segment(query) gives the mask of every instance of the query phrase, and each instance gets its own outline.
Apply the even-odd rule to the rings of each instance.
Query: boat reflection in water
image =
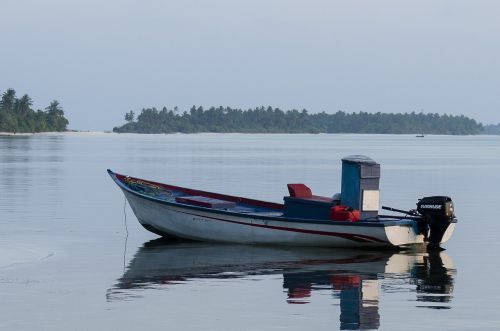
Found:
[[[223,245],[189,242],[168,242],[161,238],[145,243],[136,253],[123,275],[108,292],[108,300],[128,299],[137,295],[137,290],[175,286],[195,279],[206,278],[244,278],[249,276],[283,274],[283,287],[286,293],[286,302],[290,304],[307,304],[312,299],[311,294],[315,291],[331,291],[333,296],[340,301],[340,329],[369,329],[378,328],[380,324],[379,301],[381,291],[387,293],[416,291],[417,305],[428,308],[445,309],[449,308],[455,273],[451,260],[446,253],[437,251],[430,252],[414,250],[401,252],[334,249],[247,246],[243,245]]]

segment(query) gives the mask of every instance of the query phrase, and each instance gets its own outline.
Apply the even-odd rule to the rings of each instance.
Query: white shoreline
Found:
[[[18,137],[41,136],[105,136],[135,136],[173,136],[177,135],[179,136],[183,135],[187,136],[202,135],[267,135],[271,136],[286,135],[292,135],[296,136],[303,135],[312,135],[314,136],[331,135],[356,136],[354,135],[365,136],[378,135],[389,136],[401,136],[399,137],[408,136],[415,137],[415,133],[395,134],[367,133],[256,133],[234,132],[225,132],[227,133],[214,132],[180,133],[182,132],[170,133],[117,133],[109,131],[66,131],[62,132],[49,132],[27,133],[0,132],[0,137]],[[460,137],[469,137],[494,136],[499,137],[500,135],[492,134],[460,135],[450,135],[428,134],[424,137],[437,137],[441,136]]]
[[[11,132],[0,132],[0,136],[43,136],[64,135],[83,135],[81,134],[96,135],[113,134],[113,132],[103,131],[67,131],[59,132],[55,131],[57,132],[43,132],[29,133],[21,132],[17,133]]]

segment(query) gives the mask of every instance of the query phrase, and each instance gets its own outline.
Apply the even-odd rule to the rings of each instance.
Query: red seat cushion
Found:
[[[303,184],[287,184],[288,189],[291,197],[300,198],[310,198],[312,197],[312,193],[310,189],[310,188]]]

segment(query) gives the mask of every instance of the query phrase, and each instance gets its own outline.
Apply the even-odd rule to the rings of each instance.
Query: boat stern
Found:
[[[405,223],[398,225],[391,225],[385,227],[385,233],[388,242],[390,242],[394,246],[404,246],[418,244],[422,244],[427,243],[423,233],[419,229],[417,221],[413,221]],[[449,224],[441,239],[440,244],[447,242],[453,234],[456,224],[456,220],[455,220]]]

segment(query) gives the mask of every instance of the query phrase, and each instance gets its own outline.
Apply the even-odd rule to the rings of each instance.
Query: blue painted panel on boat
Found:
[[[360,164],[346,161],[342,160],[342,165],[341,193],[341,204],[348,206],[355,209],[360,209]]]
[[[363,190],[379,190],[380,169],[380,165],[370,158],[362,156],[355,156],[342,159],[342,173],[341,196],[341,202],[342,204],[361,211],[361,218],[364,219],[377,217],[378,211],[362,209],[363,203]]]
[[[308,199],[304,199],[289,197],[284,197],[284,217],[300,218],[313,219],[325,220],[330,219],[330,210],[333,204],[333,200],[331,201],[321,201]]]

